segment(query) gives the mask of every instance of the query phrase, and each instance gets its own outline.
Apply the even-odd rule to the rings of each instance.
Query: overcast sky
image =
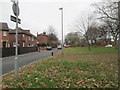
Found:
[[[21,20],[21,24],[18,26],[24,29],[28,29],[30,30],[32,34],[36,35],[38,31],[38,33],[42,33],[43,31],[47,31],[49,25],[53,25],[55,28],[59,39],[61,39],[61,11],[58,9],[61,7],[63,7],[64,11],[64,34],[65,36],[68,32],[72,32],[68,29],[69,27],[69,25],[79,18],[84,16],[85,18],[86,14],[93,12],[93,7],[89,6],[94,2],[98,2],[102,0],[19,0],[20,13],[19,17]],[[15,23],[11,21],[10,20],[10,15],[14,15],[12,11],[12,2],[9,1],[11,0],[0,0],[0,22],[7,22],[10,29],[11,28],[15,28]]]

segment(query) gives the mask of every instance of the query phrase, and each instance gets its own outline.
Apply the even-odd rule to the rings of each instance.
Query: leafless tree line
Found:
[[[107,43],[107,38],[111,38],[112,36],[115,45],[117,45],[117,41],[119,33],[119,29],[118,12],[118,3],[116,2],[111,1],[113,0],[104,0],[104,2],[93,3],[91,6],[95,8],[95,11],[91,14],[86,16],[88,17],[84,18],[81,18],[77,20],[73,25],[72,23],[72,28],[73,30],[82,34],[86,40],[89,50],[90,50],[90,45],[96,45],[96,41],[99,39],[104,38],[106,41],[105,45],[106,44],[110,44],[112,42],[108,42]]]

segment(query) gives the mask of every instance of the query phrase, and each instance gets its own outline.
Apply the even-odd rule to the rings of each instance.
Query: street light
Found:
[[[61,25],[62,37],[62,56],[63,54],[63,44],[64,46],[63,41],[63,8],[59,8],[60,11],[61,9]]]
[[[19,69],[18,64],[18,19],[19,13],[19,9],[18,5],[19,7],[18,0],[11,0],[12,3],[13,1],[13,9],[12,7],[13,11],[14,15],[15,13],[16,19],[16,43],[15,48],[16,46],[15,55],[15,76],[17,80],[18,78]]]
[[[119,23],[119,33],[118,46],[118,61],[120,66],[120,0],[118,3],[118,11]]]
[[[11,0],[11,2],[16,3],[19,1],[17,0]]]

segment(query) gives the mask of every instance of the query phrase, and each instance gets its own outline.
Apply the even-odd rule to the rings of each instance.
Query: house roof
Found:
[[[1,31],[5,30],[3,31],[9,31],[9,34],[15,34],[16,32],[16,30],[15,29],[11,29],[9,28],[7,23],[3,22],[0,22],[0,31],[3,30]],[[22,28],[18,28],[18,33],[21,34],[25,34],[36,38],[37,40],[37,37],[29,32],[31,31],[29,30],[23,30]]]
[[[18,28],[18,34],[24,34],[35,37],[36,39],[37,37],[29,32],[31,31],[29,30],[23,30],[22,28]],[[14,29],[10,29],[9,34],[15,34],[16,32],[16,30]]]
[[[9,29],[7,23],[1,22],[0,23],[0,30],[4,30],[9,31]]]

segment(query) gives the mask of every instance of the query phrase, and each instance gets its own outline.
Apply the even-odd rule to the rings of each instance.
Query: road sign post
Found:
[[[12,9],[13,9],[13,13],[14,13],[16,17],[12,16],[11,15],[11,20],[15,22],[16,22],[16,43],[15,48],[16,46],[15,53],[15,76],[17,81],[18,77],[19,70],[18,61],[18,23],[20,23],[20,19],[18,19],[19,14],[19,10],[18,1],[14,0],[12,0],[13,4]]]
[[[17,16],[19,16],[19,12],[18,1],[17,3],[13,3],[12,7],[14,15]]]
[[[17,18],[16,17],[11,15],[10,17],[11,21],[16,22],[17,20]],[[21,24],[21,19],[18,18],[18,23]]]

